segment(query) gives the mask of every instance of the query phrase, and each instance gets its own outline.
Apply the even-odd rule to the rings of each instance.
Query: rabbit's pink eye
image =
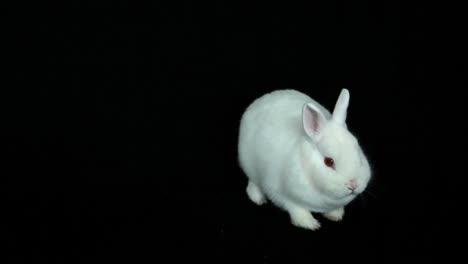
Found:
[[[327,156],[324,160],[324,162],[326,165],[327,166],[331,168],[334,168],[335,167],[334,162],[334,160],[332,158],[328,157]]]

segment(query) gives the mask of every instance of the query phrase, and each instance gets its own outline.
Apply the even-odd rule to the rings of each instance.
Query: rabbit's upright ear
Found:
[[[305,132],[309,137],[315,141],[319,140],[322,131],[327,121],[323,114],[314,104],[310,103],[306,103],[303,107],[302,114],[303,128]]]
[[[336,103],[334,109],[332,119],[335,122],[342,125],[345,125],[346,121],[347,113],[347,109],[349,104],[350,96],[349,91],[346,89],[342,89],[342,90]]]

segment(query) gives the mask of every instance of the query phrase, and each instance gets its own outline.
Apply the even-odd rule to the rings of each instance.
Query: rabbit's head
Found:
[[[348,131],[346,123],[347,111],[350,96],[348,89],[343,89],[340,94],[330,118],[326,117],[315,104],[309,103],[304,104],[302,111],[302,121],[305,139],[301,147],[301,163],[306,173],[307,179],[314,187],[317,190],[328,198],[336,200],[352,198],[364,191],[371,177],[371,170],[368,161],[355,136]]]

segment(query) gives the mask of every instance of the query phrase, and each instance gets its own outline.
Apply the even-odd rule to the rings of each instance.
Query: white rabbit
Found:
[[[259,205],[265,203],[268,199],[288,213],[292,224],[298,227],[315,230],[322,226],[314,217],[311,212],[323,214],[327,218],[334,221],[340,221],[344,214],[344,207],[366,188],[371,176],[371,167],[356,138],[347,130],[346,119],[350,96],[348,89],[342,89],[332,114],[320,104],[308,96],[296,90],[286,89],[272,92],[262,96],[249,105],[242,117],[240,125],[238,151],[240,166],[249,180],[246,191],[250,200]]]

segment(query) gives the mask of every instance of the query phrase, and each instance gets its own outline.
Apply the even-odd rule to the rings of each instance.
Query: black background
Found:
[[[286,2],[260,4],[186,1],[169,4],[161,2],[128,4],[122,1],[90,2],[69,1],[67,5],[37,3],[33,6],[7,10],[5,38],[7,57],[2,99],[5,163],[4,169],[6,201],[2,236],[8,244],[9,263],[98,263],[114,261],[161,261],[164,256],[175,260],[257,261],[268,263],[275,261],[394,263],[403,260],[434,262],[440,257],[447,261],[457,256],[465,238],[461,233],[464,220],[464,151],[464,123],[466,76],[463,9],[456,6],[401,1],[335,2],[301,4]],[[255,98],[275,89],[292,88],[305,92],[330,109],[344,86],[352,92],[347,124],[360,140],[373,166],[374,172],[369,191],[350,205],[343,221],[337,224],[319,217],[323,227],[315,233],[293,227],[287,215],[270,204],[260,207],[251,203],[245,194],[246,180],[237,164],[236,149],[239,119],[244,109]]]

